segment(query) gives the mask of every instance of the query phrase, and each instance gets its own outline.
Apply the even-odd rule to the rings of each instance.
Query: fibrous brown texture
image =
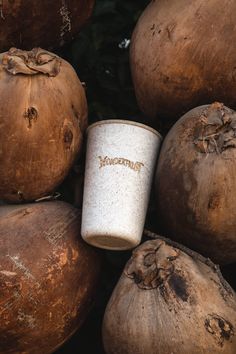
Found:
[[[0,334],[0,353],[5,354],[25,353],[30,354],[47,354],[54,351],[80,327],[86,317],[94,299],[100,271],[100,258],[96,251],[82,241],[80,234],[80,212],[70,205],[63,202],[43,202],[45,203],[26,204],[22,206],[0,206]]]
[[[156,196],[158,204],[158,218],[163,221],[165,231],[170,237],[179,241],[198,251],[206,256],[211,258],[217,263],[224,264],[236,262],[236,201],[235,197],[236,183],[236,112],[219,103],[198,107],[185,114],[172,128],[164,141],[158,162],[156,178]]]
[[[236,51],[234,50],[236,2],[232,0],[160,0],[151,1],[140,18],[134,31],[131,43],[131,66],[136,94],[140,108],[149,118],[150,125],[157,126],[157,119],[176,120],[189,110],[199,105],[205,104],[216,101],[221,101],[232,108],[236,108],[235,92],[236,88]]]
[[[236,350],[236,297],[234,292],[224,280],[216,266],[199,255],[176,244],[172,244],[169,240],[161,238],[146,242],[135,250],[131,259],[127,264],[107,306],[103,323],[103,336],[104,346],[107,354],[190,354],[207,354],[211,353],[218,354],[234,354]]]
[[[81,149],[83,133],[87,125],[87,104],[84,90],[74,70],[69,63],[52,53],[36,48],[28,52],[13,48],[8,52],[0,55],[0,137],[0,198],[9,201],[30,201],[41,197],[54,190],[64,179]]]
[[[28,50],[34,47],[40,46],[49,49],[57,47],[72,39],[91,16],[95,0],[52,0],[48,1],[44,0],[39,1],[33,0],[0,0],[0,51],[6,50],[11,46],[19,47]]]

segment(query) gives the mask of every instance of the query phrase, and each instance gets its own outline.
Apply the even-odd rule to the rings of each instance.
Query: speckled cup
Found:
[[[145,125],[136,122],[123,120],[106,120],[95,123],[88,128],[88,133],[84,191],[82,217],[82,228],[81,233],[84,240],[91,245],[101,248],[112,250],[124,250],[134,248],[140,243],[143,231],[155,166],[158,153],[161,141],[161,135],[153,129]]]

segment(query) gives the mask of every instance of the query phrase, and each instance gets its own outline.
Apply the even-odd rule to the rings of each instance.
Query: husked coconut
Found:
[[[0,338],[0,354],[22,353],[33,354],[48,354],[53,352],[67,340],[81,325],[85,319],[94,301],[100,272],[100,257],[94,249],[84,243],[80,235],[80,212],[69,204],[57,201],[13,206],[0,206]]]
[[[26,0],[8,1],[2,0],[0,3],[0,51],[5,51],[11,46],[20,47],[28,50],[34,47],[39,46],[49,49],[57,47],[72,39],[81,29],[91,16],[95,0],[54,0],[46,1]]]
[[[104,347],[107,354],[201,354],[234,354],[236,350],[236,296],[234,292],[222,277],[217,267],[208,260],[193,252],[167,239],[159,238],[155,240],[145,242],[134,251],[124,270],[107,306],[103,322],[103,337]]]
[[[139,105],[145,114],[150,125],[156,127],[159,119],[175,121],[185,113],[194,107],[216,101],[220,101],[232,108],[236,108],[236,98],[235,94],[236,88],[236,60],[235,41],[236,37],[235,24],[236,2],[231,0],[157,0],[150,2],[138,21],[132,37],[130,58],[133,80],[136,94]]]
[[[219,103],[197,107],[186,114],[174,125],[165,138],[161,151],[158,163],[156,177],[156,194],[159,220],[163,222],[163,231],[172,238],[203,254],[220,264],[232,263],[236,261],[236,200],[235,196],[236,186],[236,112]]]
[[[24,51],[13,48],[9,51],[0,55],[0,184],[0,199],[13,202],[30,201],[40,198],[52,192],[65,178],[81,149],[84,131],[87,125],[87,103],[84,90],[74,70],[69,63],[56,55],[39,48],[35,48],[31,51]]]

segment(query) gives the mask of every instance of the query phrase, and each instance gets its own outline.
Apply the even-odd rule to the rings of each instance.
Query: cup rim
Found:
[[[136,121],[117,119],[107,119],[109,120],[104,120],[98,121],[92,124],[87,128],[86,133],[88,133],[90,129],[95,127],[95,126],[107,124],[123,124],[136,126],[147,130],[153,133],[158,136],[161,140],[163,139],[161,134],[158,131],[151,127],[142,123],[136,122]]]

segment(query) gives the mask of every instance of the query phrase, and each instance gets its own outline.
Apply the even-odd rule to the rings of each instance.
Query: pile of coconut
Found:
[[[146,118],[146,123],[155,128],[165,121],[172,126],[164,140],[157,165],[155,180],[155,218],[159,220],[160,229],[144,232],[143,243],[134,250],[115,288],[105,311],[102,332],[105,353],[111,354],[236,354],[236,296],[234,291],[222,276],[219,266],[236,263],[236,127],[236,69],[235,30],[236,2],[229,0],[157,0],[150,3],[138,21],[131,43],[130,61],[137,101]],[[44,49],[61,45],[75,34],[90,16],[94,1],[71,1],[51,1],[52,22],[41,14],[47,14],[46,3],[33,1],[0,2],[0,47],[3,52],[0,56],[0,200],[4,202],[0,208],[0,353],[48,354],[54,352],[82,325],[94,301],[101,268],[100,254],[81,239],[81,213],[77,208],[63,201],[50,201],[81,153],[88,121],[88,110],[84,88],[71,65],[57,55]],[[18,19],[23,19],[28,25],[20,29]],[[16,49],[19,45],[29,50]]]

